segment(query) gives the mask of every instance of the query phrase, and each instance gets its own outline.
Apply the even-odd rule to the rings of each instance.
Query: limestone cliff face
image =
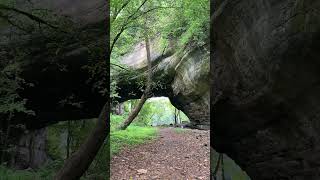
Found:
[[[319,168],[320,153],[319,149],[320,135],[319,117],[320,111],[319,107],[320,97],[319,85],[320,79],[320,16],[319,12],[320,6],[320,1],[304,0],[279,0],[275,1],[265,0],[254,1],[248,0],[223,0],[215,4],[215,12],[212,18],[214,49],[211,66],[212,72],[212,111],[213,145],[216,150],[226,153],[238,163],[249,175],[253,179],[263,180],[280,179],[310,179],[314,180],[320,179]]]
[[[200,128],[210,128],[210,118],[209,105],[210,101],[209,64],[209,55],[208,51],[204,50],[196,49],[186,53],[180,60],[179,64],[175,68],[175,76],[173,81],[171,85],[173,92],[174,96],[170,98],[173,104],[181,108],[188,116],[193,124]]]
[[[50,159],[47,154],[46,150],[47,142],[47,132],[46,128],[42,128],[44,129],[40,129],[36,130],[23,134],[16,145],[13,152],[11,152],[12,156],[11,160],[9,161],[9,165],[14,168],[17,169],[25,169],[30,168],[34,169],[42,167],[45,163],[46,163],[51,160]]]

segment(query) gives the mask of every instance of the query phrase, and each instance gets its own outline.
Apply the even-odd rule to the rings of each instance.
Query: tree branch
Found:
[[[132,17],[134,17],[137,12],[139,12],[139,11],[142,7],[147,1],[148,0],[144,0],[142,4],[138,7],[134,13],[130,15],[127,19],[123,24],[120,30],[113,40],[113,41],[110,47],[109,53],[110,55],[112,51],[115,45],[115,44],[119,38],[122,33],[123,33],[126,28],[127,30],[127,25],[131,22],[129,22]]]
[[[47,25],[49,27],[57,30],[58,28],[61,32],[68,33],[64,31],[63,31],[56,26],[53,25],[38,17],[27,12],[17,9],[13,7],[5,6],[7,5],[0,4],[0,10],[3,9],[3,10],[12,11],[25,16],[32,20],[37,22],[41,24]]]
[[[120,68],[126,70],[130,70],[128,69],[123,67],[117,64],[111,63],[109,64]]]
[[[17,24],[16,24],[11,20],[9,16],[5,15],[3,15],[0,11],[0,18],[4,19],[6,21],[11,25],[17,28],[26,33],[30,33],[30,31]]]
[[[158,9],[162,9],[173,8],[179,8],[181,7],[177,7],[171,6],[173,7],[168,7],[158,6],[160,7],[155,7],[143,12],[137,16],[132,19],[133,20],[135,20],[144,15],[145,15],[150,12]]]
[[[122,10],[129,4],[131,0],[126,1],[122,6],[121,6],[119,10],[116,10],[115,14],[112,19],[111,23],[116,20],[117,17]]]

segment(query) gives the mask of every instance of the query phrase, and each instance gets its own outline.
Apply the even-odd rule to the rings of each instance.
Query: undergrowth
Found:
[[[130,148],[140,144],[142,144],[148,141],[153,139],[157,136],[157,132],[158,132],[157,128],[145,126],[144,127],[136,125],[137,124],[132,124],[125,130],[116,130],[116,129],[124,119],[124,117],[122,116],[112,115],[111,118],[111,134],[110,138],[111,150],[111,155],[115,155],[115,154],[119,153],[119,151],[125,147],[129,147]]]
[[[174,128],[174,132],[177,133],[185,133],[187,130],[186,129],[178,128]]]

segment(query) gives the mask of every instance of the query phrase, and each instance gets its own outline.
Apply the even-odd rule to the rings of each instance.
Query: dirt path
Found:
[[[198,179],[205,180],[209,179],[210,170],[209,153],[210,155],[209,146],[209,131],[193,130],[187,129],[181,132],[177,132],[172,128],[161,128],[158,139],[143,145],[141,145],[132,149],[126,149],[116,156],[113,157],[111,163],[111,180],[122,180],[126,179],[139,180],[145,179],[150,180],[196,180]]]

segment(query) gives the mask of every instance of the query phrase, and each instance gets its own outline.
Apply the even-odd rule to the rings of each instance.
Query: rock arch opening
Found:
[[[139,114],[133,122],[135,124],[143,123],[144,125],[148,125],[156,127],[157,126],[169,126],[182,127],[184,128],[190,126],[190,120],[188,116],[184,112],[173,105],[168,97],[160,96],[162,97],[154,97],[150,98],[146,101]],[[131,99],[124,102],[116,104],[112,109],[112,112],[117,115],[127,115],[134,107],[139,99]]]

